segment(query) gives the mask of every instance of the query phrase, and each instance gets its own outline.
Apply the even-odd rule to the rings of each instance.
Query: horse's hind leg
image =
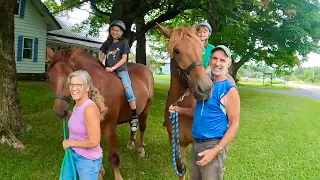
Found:
[[[117,134],[117,129],[116,125],[114,125],[108,124],[106,128],[104,128],[103,133],[106,140],[108,149],[109,161],[113,169],[114,173],[115,180],[123,180],[122,176],[121,176],[119,168],[120,160],[118,153]]]
[[[147,124],[147,119],[150,109],[151,102],[150,99],[147,103],[146,107],[145,108],[139,116],[139,120],[140,134],[140,142],[138,150],[138,154],[140,157],[144,157],[145,156],[145,152],[144,145],[145,147],[144,138],[144,134]]]
[[[132,149],[136,146],[135,145],[136,137],[135,132],[134,132],[130,130],[130,135],[129,140],[127,146],[127,148]]]

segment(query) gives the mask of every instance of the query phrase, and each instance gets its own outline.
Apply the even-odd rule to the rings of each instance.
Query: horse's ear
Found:
[[[190,28],[192,32],[196,33],[196,29],[195,25],[192,25]]]
[[[53,57],[54,53],[52,49],[48,47],[46,48],[47,54],[47,56],[51,59]]]
[[[159,23],[156,23],[157,25],[161,30],[165,36],[169,39],[171,35],[171,34],[173,31],[173,29],[170,29],[160,25]]]

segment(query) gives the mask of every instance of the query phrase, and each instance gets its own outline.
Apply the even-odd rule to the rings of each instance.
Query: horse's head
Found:
[[[193,93],[195,99],[199,100],[203,100],[207,99],[211,97],[212,86],[212,82],[209,77],[206,73],[202,61],[202,46],[200,40],[196,35],[196,31],[194,27],[188,28],[182,28],[170,29],[162,26],[158,24],[163,33],[169,40],[169,47],[168,47],[172,63],[174,63],[179,75],[186,83]]]
[[[59,51],[55,53],[49,48],[47,48],[47,55],[49,59],[50,57],[51,62],[50,67],[48,72],[48,76],[50,81],[52,91],[55,93],[55,97],[53,110],[56,116],[61,117],[61,118],[66,116],[69,110],[70,94],[69,90],[67,87],[67,78],[69,74],[73,72],[73,69],[69,66],[69,62],[68,61],[70,56],[70,52],[72,52],[68,50],[64,51]]]

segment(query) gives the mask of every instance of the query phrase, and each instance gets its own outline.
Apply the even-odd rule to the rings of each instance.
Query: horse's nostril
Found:
[[[68,111],[66,109],[64,112],[64,116],[65,118],[68,114]]]
[[[199,93],[204,93],[206,91],[200,86],[199,85],[197,89]]]

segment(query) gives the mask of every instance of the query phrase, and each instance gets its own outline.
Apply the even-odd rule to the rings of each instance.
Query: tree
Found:
[[[7,21],[0,21],[0,61],[1,65],[0,70],[2,73],[0,76],[0,118],[0,141],[2,144],[6,143],[11,146],[15,148],[24,148],[23,144],[16,138],[16,134],[24,131],[27,127],[27,126],[22,117],[21,108],[18,89],[17,88],[17,77],[15,60],[14,55],[14,9],[16,1],[0,0],[0,6],[2,9],[0,12],[0,18]]]
[[[53,13],[81,7],[82,4],[89,1],[93,12],[87,20],[77,26],[77,30],[80,30],[84,28],[89,28],[89,35],[97,35],[103,24],[107,24],[116,19],[122,20],[126,25],[127,29],[123,36],[128,37],[130,48],[134,41],[137,41],[136,54],[136,62],[141,63],[146,65],[146,33],[158,23],[161,23],[174,18],[181,13],[189,9],[201,9],[205,1],[198,1],[186,0],[182,2],[179,0],[147,0],[149,1],[141,0],[112,0],[114,1],[106,0],[63,0],[61,6],[59,6],[52,0],[46,0],[46,4]],[[151,17],[146,21],[146,17]]]
[[[230,47],[233,51],[233,63],[231,67],[232,76],[235,77],[238,70],[243,64],[249,61],[262,62],[269,66],[275,67],[276,72],[288,70],[295,66],[301,64],[298,55],[302,57],[302,60],[306,60],[307,56],[310,52],[319,52],[320,28],[320,6],[318,1],[296,0],[286,0],[288,1],[275,0],[271,1],[267,0],[262,1],[254,0],[250,0],[246,1],[242,0],[236,1],[229,0],[223,1],[210,0],[211,6],[216,15],[210,17],[210,22],[215,29],[211,41],[214,44],[224,44]]]
[[[166,25],[172,25],[176,27],[183,25],[190,25],[202,19],[208,19],[214,31],[211,37],[210,42],[215,45],[222,44],[228,45],[233,52],[233,63],[230,69],[233,76],[235,77],[239,68],[248,61],[253,61],[258,63],[263,62],[267,65],[275,68],[276,74],[283,74],[289,72],[295,66],[301,63],[299,56],[301,56],[303,61],[307,59],[307,55],[311,52],[318,52],[320,48],[318,44],[320,39],[320,6],[318,0],[290,0],[286,1],[276,0],[271,1],[269,0],[239,0],[235,1],[231,0],[220,1],[216,0],[185,1],[173,0],[115,0],[111,1],[107,0],[64,0],[61,7],[70,7],[78,2],[75,7],[79,7],[79,4],[90,1],[94,13],[81,25],[84,26],[90,24],[90,32],[95,33],[102,24],[107,24],[109,20],[120,19],[124,21],[128,28],[135,24],[135,30],[128,29],[126,33],[132,43],[137,39],[137,56],[136,58],[138,63],[146,64],[145,42],[146,34],[151,41],[164,42],[163,36],[154,30],[148,31],[157,23],[166,22]],[[164,47],[157,48],[163,51]]]

